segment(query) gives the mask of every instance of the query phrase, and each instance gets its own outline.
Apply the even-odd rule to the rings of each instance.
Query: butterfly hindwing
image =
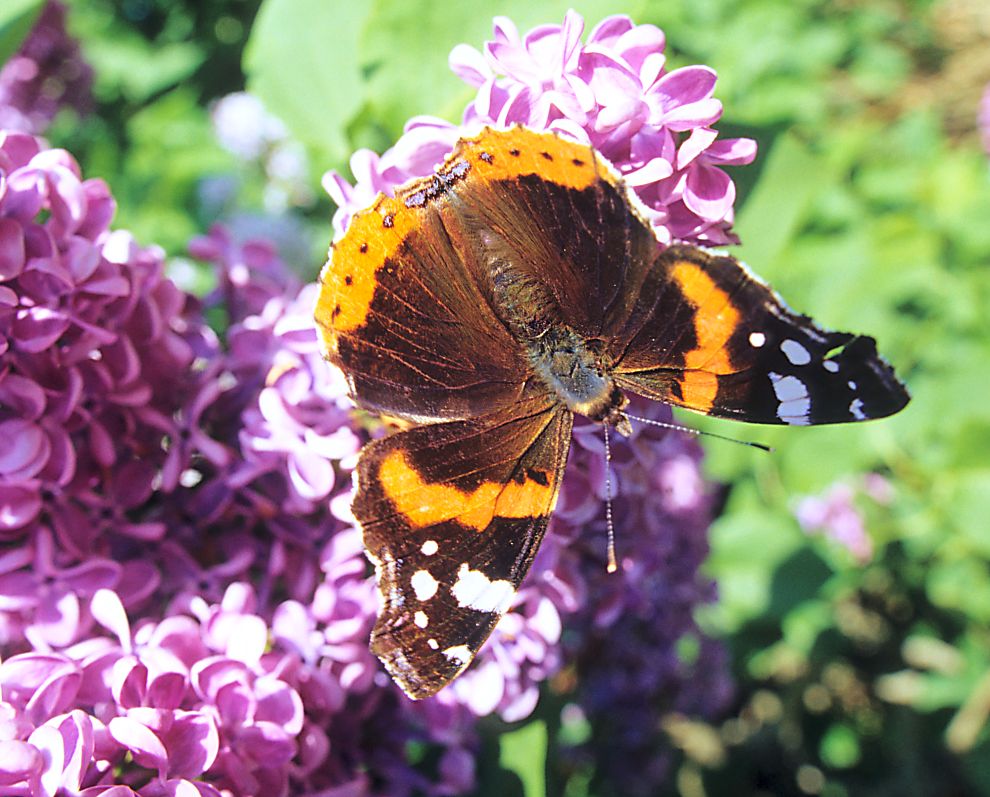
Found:
[[[499,412],[476,419],[419,426],[370,443],[360,456],[353,512],[363,531],[366,548],[376,565],[382,607],[372,635],[372,648],[404,691],[413,698],[429,696],[453,679],[470,663],[511,602],[541,541],[557,495],[570,441],[572,415],[543,399],[522,402],[510,412]]]
[[[736,259],[689,246],[667,247],[655,260],[653,272],[630,319],[630,328],[615,335],[613,352],[615,377],[622,386],[652,398],[708,414],[749,422],[802,425],[850,422],[889,416],[905,406],[910,397],[886,361],[878,355],[873,338],[822,329],[809,318],[795,313],[765,284]]]

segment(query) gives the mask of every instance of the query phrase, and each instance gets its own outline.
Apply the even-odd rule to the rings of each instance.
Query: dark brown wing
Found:
[[[373,207],[354,216],[344,237],[333,245],[330,262],[324,267],[315,315],[327,359],[345,372],[353,399],[364,408],[419,421],[467,417],[509,405],[520,398],[528,369],[518,346],[496,317],[478,287],[478,264],[471,261],[473,251],[462,246],[459,220],[441,196],[421,202],[422,193],[432,184],[430,179],[406,187],[394,198],[380,196]],[[456,167],[450,163],[445,179],[456,182]]]
[[[623,326],[659,246],[653,233],[632,206],[633,201],[615,171],[589,147],[553,135],[518,127],[505,131],[486,129],[478,137],[460,142],[453,157],[470,165],[471,178],[453,186],[451,202],[480,252],[479,258],[489,274],[501,261],[545,287],[556,305],[557,319],[585,338],[600,338]]]
[[[889,416],[907,405],[910,396],[889,365],[878,355],[873,338],[822,329],[809,318],[792,312],[777,295],[736,259],[688,246],[670,246],[659,255],[625,328],[617,332],[609,357],[617,383],[633,392],[707,414],[756,423],[809,425],[857,421]]]
[[[535,555],[555,503],[570,443],[572,415],[546,398],[526,401],[512,409],[469,421],[455,421],[414,428],[368,444],[360,456],[353,511],[363,530],[365,545],[376,566],[383,606],[372,635],[372,648],[404,691],[413,698],[429,697],[456,677],[472,660],[512,600]]]
[[[625,325],[658,246],[650,229],[634,210],[619,177],[590,148],[554,136],[517,127],[510,130],[486,129],[475,138],[462,140],[434,175],[401,188],[395,198],[380,197],[372,208],[353,217],[345,237],[336,243],[323,273],[316,317],[329,359],[347,374],[353,397],[365,408],[422,421],[461,418],[510,404],[522,396],[529,367],[518,343],[499,321],[500,298],[496,296],[492,277],[502,264],[542,285],[553,301],[555,318],[586,338],[603,338]]]

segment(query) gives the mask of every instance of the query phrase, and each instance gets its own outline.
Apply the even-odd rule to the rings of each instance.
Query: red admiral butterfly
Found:
[[[514,128],[462,140],[435,175],[412,182],[355,216],[324,269],[316,316],[327,359],[342,369],[357,405],[404,420],[412,427],[366,445],[359,459],[353,508],[377,574],[383,605],[370,644],[395,680],[413,699],[432,695],[466,669],[512,600],[535,555],[554,507],[566,460],[574,412],[628,433],[626,391],[706,414],[757,423],[805,425],[859,421],[891,415],[905,406],[910,397],[869,337],[829,331],[787,308],[779,296],[732,257],[681,244],[662,249],[617,173],[591,149],[546,133]]]

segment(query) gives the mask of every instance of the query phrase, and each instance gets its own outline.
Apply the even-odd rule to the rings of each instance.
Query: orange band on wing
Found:
[[[482,532],[495,517],[510,518],[541,517],[552,511],[555,490],[549,473],[539,472],[540,479],[527,477],[522,483],[514,481],[504,484],[496,482],[484,482],[470,492],[459,490],[451,485],[426,483],[409,463],[402,451],[396,450],[387,455],[379,467],[379,478],[386,496],[399,512],[405,516],[413,527],[421,528],[452,520]]]
[[[672,269],[673,277],[685,296],[695,308],[694,327],[697,344],[695,348],[685,353],[685,372],[681,381],[681,389],[685,402],[694,408],[706,411],[711,408],[718,390],[717,375],[731,373],[733,369],[726,345],[739,324],[740,314],[732,304],[729,296],[700,266],[688,261],[679,261]]]
[[[376,288],[376,273],[395,252],[406,237],[418,224],[417,211],[406,207],[399,199],[380,195],[372,207],[355,215],[350,222],[346,235],[332,246],[330,258],[320,274],[321,287],[315,314],[323,342],[329,351],[336,351],[336,333],[350,331],[364,325]]]

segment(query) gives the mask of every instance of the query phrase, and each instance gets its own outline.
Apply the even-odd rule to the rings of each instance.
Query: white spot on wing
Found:
[[[857,390],[858,387],[856,382],[850,379],[847,383],[848,387],[852,390]]]
[[[439,644],[435,638],[431,638],[427,640],[427,644],[430,649],[435,650],[439,649]]]
[[[787,403],[808,397],[807,389],[804,383],[797,377],[792,375],[784,376],[771,372],[770,376],[775,394],[780,402]]]
[[[798,366],[808,364],[811,360],[811,356],[808,350],[802,344],[795,340],[791,339],[786,339],[780,343],[781,350],[791,363]]]
[[[462,644],[446,648],[442,652],[445,657],[458,663],[462,667],[466,666],[471,661],[471,652],[467,645]]]
[[[411,584],[418,601],[426,601],[433,597],[437,592],[439,585],[436,579],[427,571],[423,570],[419,570],[414,573],[411,578]]]
[[[835,373],[839,371],[839,364],[831,360],[823,360],[823,366],[826,370],[830,372]]]
[[[769,373],[776,397],[780,403],[777,410],[777,417],[785,423],[792,425],[808,425],[810,412],[810,397],[805,384],[797,377],[792,375],[784,376],[774,372]]]
[[[751,332],[748,339],[751,346],[758,348],[762,347],[766,342],[766,337],[764,333],[760,332]]]
[[[866,420],[867,416],[863,410],[863,403],[861,399],[855,398],[851,403],[849,407],[850,412],[856,420]]]
[[[513,584],[505,579],[490,580],[481,570],[471,570],[467,562],[460,564],[457,580],[450,590],[460,607],[473,609],[477,611],[502,613],[507,609],[515,593]]]
[[[424,629],[429,625],[429,619],[425,612],[421,611],[417,611],[414,615],[414,622],[417,627]]]
[[[421,551],[424,555],[429,556],[435,555],[439,549],[438,543],[434,540],[426,540],[421,547]]]

